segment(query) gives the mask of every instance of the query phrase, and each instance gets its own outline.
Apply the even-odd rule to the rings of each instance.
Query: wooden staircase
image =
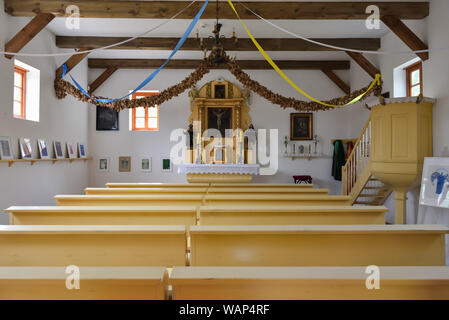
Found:
[[[345,165],[342,169],[342,194],[350,196],[352,205],[368,205],[370,206],[383,205],[394,190],[376,178],[371,169],[371,162],[370,155],[372,155],[372,148],[373,140],[371,124],[371,116],[367,122],[348,159]]]

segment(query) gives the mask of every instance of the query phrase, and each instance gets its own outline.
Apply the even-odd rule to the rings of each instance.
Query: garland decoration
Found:
[[[316,111],[334,109],[331,105],[344,106],[363,94],[362,101],[372,94],[379,97],[383,89],[381,81],[376,82],[359,90],[353,92],[345,96],[326,101],[324,105],[314,101],[303,101],[293,98],[289,98],[273,92],[253,79],[246,73],[241,68],[235,60],[226,55],[222,48],[216,47],[207,58],[203,60],[197,68],[188,76],[183,81],[164,90],[160,94],[133,100],[127,99],[106,103],[98,102],[98,99],[105,101],[108,98],[94,96],[90,97],[86,96],[83,92],[69,82],[61,78],[55,78],[54,85],[56,96],[60,99],[64,99],[68,93],[80,101],[110,108],[118,111],[140,107],[145,107],[155,105],[159,105],[181,94],[196,84],[208,73],[214,68],[223,67],[231,72],[244,87],[256,93],[260,96],[277,105],[284,109],[291,108],[301,112],[306,111]]]

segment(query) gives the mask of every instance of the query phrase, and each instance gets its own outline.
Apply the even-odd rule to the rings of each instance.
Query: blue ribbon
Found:
[[[119,101],[124,99],[128,97],[141,89],[151,81],[166,65],[182,46],[192,31],[195,26],[202,15],[209,1],[210,0],[206,0],[205,2],[195,17],[190,24],[173,51],[164,63],[148,77],[134,90],[128,94],[120,98],[114,99],[98,99],[91,97],[71,75],[70,76],[75,85],[83,94],[92,99],[98,102],[103,103],[109,103]],[[63,64],[63,73],[62,78],[64,78],[67,73],[68,69],[66,65],[67,64]]]

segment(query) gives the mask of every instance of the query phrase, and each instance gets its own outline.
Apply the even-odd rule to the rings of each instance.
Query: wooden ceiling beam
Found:
[[[380,74],[380,73],[379,69],[375,66],[367,59],[360,53],[346,51],[347,54],[365,70],[371,77],[375,78],[376,74]]]
[[[274,2],[245,2],[246,6],[266,19],[302,20],[355,19],[364,20],[370,15],[365,12],[368,5],[374,5],[378,6],[382,15],[393,15],[403,19],[423,19],[429,15],[429,1],[417,2],[384,2],[374,1],[369,3],[358,1],[324,2]],[[92,18],[132,18],[165,19],[176,14],[188,5],[190,1],[105,1],[77,0],[71,1],[65,0],[4,0],[6,12],[13,16],[34,16],[36,12],[51,13],[59,17],[66,16],[65,8],[69,5],[75,5],[79,7],[81,17]],[[226,1],[220,1],[220,19],[237,19]],[[204,2],[197,2],[176,18],[178,19],[192,19]],[[236,8],[243,19],[258,19],[257,17],[236,2]],[[211,3],[204,12],[202,19],[216,19],[215,3]]]
[[[56,17],[50,13],[38,13],[31,21],[10,40],[5,44],[5,52],[11,52],[18,53],[22,49],[43,29]],[[15,55],[5,55],[6,58],[10,59]]]
[[[333,82],[346,94],[350,94],[350,86],[345,83],[340,77],[331,70],[329,69],[322,69],[322,72]]]
[[[428,49],[428,46],[410,29],[396,16],[382,16],[381,21],[394,33],[413,51],[426,50]],[[429,52],[424,52],[415,54],[424,61],[429,59]]]
[[[118,70],[118,67],[112,66],[110,67],[108,67],[89,87],[89,93],[90,95],[97,89],[114,73]]]
[[[116,67],[120,69],[155,69],[162,65],[165,60],[161,59],[89,59],[88,62],[89,68],[101,68]],[[351,67],[349,61],[340,60],[334,61],[298,61],[283,60],[274,62],[282,69],[287,70],[320,70],[324,69],[339,70],[347,70]],[[163,69],[196,69],[202,60],[194,60],[176,59],[170,61]],[[242,69],[265,70],[269,70],[273,68],[264,60],[237,60]],[[217,69],[225,69],[225,66],[218,66]]]
[[[258,38],[258,41],[265,50],[270,51],[334,51],[332,49],[314,44],[300,39],[284,38]],[[121,42],[129,38],[123,37],[82,37],[56,36],[56,46],[60,48],[72,48],[87,47],[98,48]],[[113,49],[142,50],[173,50],[178,42],[180,38],[140,38],[112,48]],[[380,48],[380,38],[324,38],[322,39],[313,39],[313,40],[336,46],[359,50],[367,50],[374,51]],[[250,38],[240,38],[236,44],[231,38],[222,39],[224,47],[227,51],[257,51],[257,50]],[[200,51],[199,41],[195,38],[188,38],[183,45],[181,50],[194,51]],[[214,44],[214,39],[204,38],[204,45],[210,50]]]
[[[68,69],[67,72],[68,73],[85,58],[89,53],[85,53],[77,54],[77,53],[73,55],[64,63],[66,64]],[[56,77],[58,78],[62,77],[63,71],[63,69],[62,64],[56,71]],[[92,48],[85,47],[83,48],[79,48],[80,52],[92,49]]]

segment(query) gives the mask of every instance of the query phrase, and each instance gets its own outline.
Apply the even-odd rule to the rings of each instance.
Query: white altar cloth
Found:
[[[250,175],[259,175],[260,165],[256,164],[183,164],[178,166],[178,173],[181,174],[227,174]]]

